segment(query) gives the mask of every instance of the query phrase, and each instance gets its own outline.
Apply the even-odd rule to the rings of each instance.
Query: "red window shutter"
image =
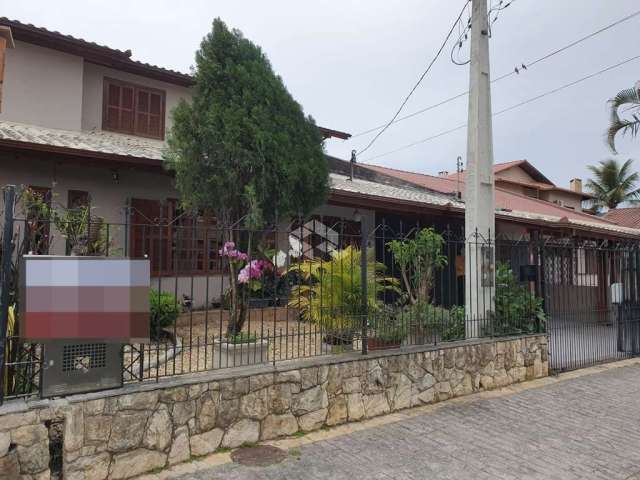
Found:
[[[134,88],[129,86],[122,86],[121,89],[122,92],[120,126],[119,131],[125,132],[134,133]]]
[[[149,134],[148,122],[149,104],[149,93],[145,90],[138,89],[137,92],[136,129],[136,133],[140,135],[148,136]]]
[[[107,97],[106,102],[106,112],[105,116],[106,124],[106,128],[112,130],[119,130],[120,99],[121,91],[120,86],[112,84],[108,84],[106,88],[106,93]]]
[[[164,112],[164,99],[162,95],[155,93],[150,93],[149,112],[149,125],[148,130],[150,136],[161,138],[163,137],[163,132],[161,131]]]
[[[107,130],[159,139],[163,139],[164,133],[165,95],[163,91],[137,86],[110,79],[104,79],[103,116],[103,128]]]
[[[104,117],[104,128],[114,131],[126,133],[133,133],[134,109],[134,88],[131,86],[123,85],[110,81],[106,81],[104,106],[105,110]]]

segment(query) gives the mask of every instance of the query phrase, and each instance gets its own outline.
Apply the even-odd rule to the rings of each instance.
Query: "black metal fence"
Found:
[[[468,237],[449,229],[391,227],[386,223],[317,216],[259,230],[220,225],[203,218],[184,215],[150,217],[129,211],[128,222],[117,224],[81,215],[55,219],[32,215],[6,220],[3,257],[3,295],[6,290],[5,315],[2,396],[8,398],[38,394],[42,387],[42,365],[48,346],[24,342],[18,330],[17,264],[23,253],[147,257],[151,260],[150,343],[120,346],[122,382],[132,382],[216,369],[323,355],[445,343],[473,337],[495,337],[550,332],[551,367],[561,370],[638,354],[638,309],[634,307],[638,297],[638,244],[554,238],[486,239],[474,234]],[[465,281],[470,282],[471,297],[465,301]]]

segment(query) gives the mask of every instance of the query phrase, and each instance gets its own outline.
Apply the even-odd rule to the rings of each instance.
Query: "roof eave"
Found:
[[[131,52],[114,49],[49,30],[2,17],[0,20],[0,24],[10,28],[15,40],[82,57],[89,63],[101,65],[169,83],[187,87],[194,85],[194,78],[190,75],[131,60]]]
[[[162,160],[135,156],[115,154],[90,150],[72,148],[53,145],[2,139],[0,139],[0,148],[15,151],[49,153],[55,155],[61,155],[76,159],[105,160],[120,164],[127,164],[129,165],[164,170],[164,163]]]

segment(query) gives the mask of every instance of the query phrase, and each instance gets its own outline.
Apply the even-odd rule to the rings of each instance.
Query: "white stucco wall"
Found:
[[[84,63],[84,69],[82,95],[82,130],[102,129],[103,79],[107,77],[140,85],[165,91],[166,104],[165,109],[165,128],[169,130],[171,123],[171,112],[179,102],[182,97],[188,101],[191,97],[191,89],[167,83],[89,63]]]
[[[83,71],[83,58],[17,41],[14,49],[8,49],[6,53],[5,76],[4,80],[2,109],[0,120],[12,121],[22,123],[62,129],[79,130],[81,126]]]

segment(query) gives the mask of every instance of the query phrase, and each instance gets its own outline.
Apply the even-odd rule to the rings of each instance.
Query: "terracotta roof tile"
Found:
[[[631,207],[629,208],[618,208],[609,210],[604,216],[608,220],[622,226],[633,228],[640,228],[640,207]]]
[[[587,214],[579,212],[547,202],[511,192],[496,187],[496,209],[504,211],[524,212],[558,218],[565,218],[591,222],[597,224],[612,224],[612,222]],[[456,193],[456,181],[449,176],[445,177],[438,177],[425,174],[404,171],[375,165],[361,164],[361,166],[378,172],[396,177],[408,182],[436,191],[449,194]],[[464,182],[461,178],[460,189],[464,190]]]

